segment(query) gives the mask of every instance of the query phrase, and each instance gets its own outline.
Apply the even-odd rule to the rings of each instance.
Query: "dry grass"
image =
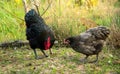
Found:
[[[77,35],[86,30],[87,29],[97,26],[103,25],[106,26],[110,26],[111,21],[111,17],[114,17],[114,15],[119,9],[114,7],[116,0],[112,1],[104,0],[104,2],[101,1],[103,0],[98,1],[98,2],[94,7],[90,8],[86,8],[86,6],[84,5],[80,6],[76,6],[74,1],[72,0],[66,0],[62,1],[56,0],[58,1],[52,1],[52,3],[51,5],[45,14],[42,16],[45,20],[48,25],[54,30],[57,40],[61,42],[63,39],[69,36]],[[1,38],[0,39],[1,42],[9,40],[21,39],[25,40],[26,39],[25,34],[25,23],[17,18],[17,17],[21,17],[23,20],[24,18],[24,10],[22,4],[22,2],[18,3],[21,0],[18,0],[18,2],[13,2],[15,1],[11,0],[11,2],[4,1],[6,2],[0,1],[1,6],[0,4],[1,13],[0,14],[2,19],[0,23],[1,24],[0,31],[2,31],[0,34]],[[40,2],[41,4],[39,8],[40,8],[40,14],[42,14],[47,7],[48,5],[48,1],[41,0]],[[6,9],[10,12],[5,12],[7,11],[4,9]],[[29,8],[32,8],[30,5]],[[18,16],[16,17],[14,16]],[[29,4],[29,1],[28,2]],[[5,21],[6,20],[8,21]]]
[[[16,50],[9,48],[10,49],[5,49],[0,51],[0,69],[0,73],[3,74],[35,74],[74,74],[72,73],[79,74],[97,74],[95,73],[100,74],[112,73],[112,74],[116,73],[120,73],[119,69],[120,67],[119,62],[113,62],[116,61],[117,56],[112,55],[110,51],[109,54],[105,48],[100,54],[99,58],[99,62],[96,64],[92,63],[94,64],[89,63],[85,64],[81,63],[80,60],[81,59],[83,58],[83,55],[74,51],[70,48],[59,48],[59,50],[55,50],[58,48],[54,48],[52,49],[54,53],[47,58],[42,59],[38,60],[35,60],[34,57],[33,50],[29,50],[25,48],[18,49]],[[39,56],[42,56],[42,53],[41,53],[38,48],[37,52]],[[94,57],[94,55],[92,58],[91,56],[91,60],[96,58]],[[45,52],[48,53],[48,51]]]
[[[109,49],[119,49],[120,47],[120,32],[119,34],[120,30],[120,26],[119,28],[118,26],[114,24],[115,25],[112,25],[110,29],[111,29],[111,33],[107,43],[109,44],[107,45],[111,48]]]

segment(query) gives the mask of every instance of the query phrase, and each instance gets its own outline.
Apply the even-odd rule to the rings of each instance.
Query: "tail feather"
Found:
[[[101,27],[96,27],[88,30],[85,32],[88,32],[95,36],[96,39],[105,40],[106,40],[106,39],[110,33],[110,30],[103,26],[99,26]]]

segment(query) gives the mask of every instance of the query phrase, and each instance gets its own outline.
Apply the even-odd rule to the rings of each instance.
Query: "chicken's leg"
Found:
[[[44,51],[40,49],[41,51],[45,56],[46,57],[48,57],[48,55],[46,55]]]
[[[92,62],[97,62],[98,60],[98,54],[96,54],[96,59]]]
[[[38,57],[35,49],[33,49],[35,55],[35,59],[38,59]]]
[[[81,60],[81,62],[86,63],[88,56],[87,54],[85,58]]]
[[[96,59],[94,61],[88,62],[91,63],[96,63],[98,60],[98,54],[96,54]]]
[[[52,53],[51,49],[50,48],[49,51],[51,55]]]

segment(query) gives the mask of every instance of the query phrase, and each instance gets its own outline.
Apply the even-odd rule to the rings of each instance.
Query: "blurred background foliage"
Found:
[[[57,41],[61,44],[64,39],[65,38],[69,36],[78,35],[82,32],[90,28],[98,26],[108,26],[111,30],[111,34],[109,39],[107,42],[107,44],[111,46],[120,47],[120,38],[119,40],[120,34],[120,7],[120,0],[38,0],[38,2],[40,14],[43,14],[47,7],[49,6],[48,10],[46,11],[44,15],[42,15],[42,16],[48,25],[54,30]],[[25,15],[24,11],[24,7],[22,1],[23,0],[1,0],[0,3],[0,21],[1,19],[0,26],[0,42],[10,41],[15,40],[26,40],[25,32],[25,28],[24,15]],[[30,0],[27,0],[28,8],[30,9],[34,8]],[[49,5],[50,3],[50,7]]]

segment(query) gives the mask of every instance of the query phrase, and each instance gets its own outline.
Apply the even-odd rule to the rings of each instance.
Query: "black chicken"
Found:
[[[27,40],[29,41],[30,47],[34,50],[35,58],[38,59],[38,57],[35,49],[37,48],[41,48],[40,49],[45,56],[47,57],[47,56],[44,51],[44,50],[48,50],[49,49],[51,55],[52,53],[50,48],[53,46],[55,39],[53,31],[49,28],[51,27],[48,27],[42,17],[38,15],[36,11],[33,9],[31,9],[28,13],[27,12],[25,16],[26,28],[26,32]]]
[[[98,55],[99,53],[102,49],[104,42],[110,33],[110,30],[103,26],[99,26],[99,27],[92,28],[83,33],[82,33],[78,36],[70,37],[66,38],[64,43],[69,44],[70,44],[70,45],[73,49],[74,50],[78,52],[86,55],[86,57],[84,58],[85,59],[81,61],[86,62],[86,60],[88,57],[88,56],[92,55],[96,55],[96,59],[93,61],[90,62],[96,62],[98,59]]]

